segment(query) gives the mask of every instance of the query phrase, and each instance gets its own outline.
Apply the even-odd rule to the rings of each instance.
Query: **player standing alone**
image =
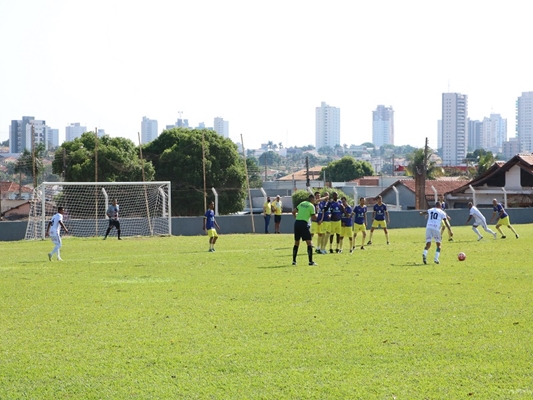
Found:
[[[472,202],[468,202],[469,211],[469,216],[466,222],[467,225],[471,219],[474,218],[474,222],[472,226],[472,230],[478,235],[478,241],[482,240],[483,238],[477,228],[480,224],[484,230],[489,233],[493,235],[494,239],[497,239],[497,234],[488,227],[485,218],[478,208],[474,206]]]
[[[120,207],[117,203],[117,199],[113,199],[112,204],[107,208],[106,214],[109,219],[109,225],[104,236],[103,240],[105,240],[109,234],[112,228],[115,227],[117,231],[118,240],[121,240],[121,231],[119,219],[119,211]]]
[[[441,203],[437,201],[434,208],[429,209],[428,211],[420,212],[420,215],[427,215],[426,236],[426,245],[423,252],[423,263],[427,265],[427,253],[434,239],[436,243],[436,250],[434,262],[439,265],[439,258],[441,250],[441,233],[440,229],[442,221],[449,232],[452,234],[450,226],[448,223],[446,214],[441,207]]]
[[[218,238],[217,232],[215,228],[221,229],[215,219],[214,207],[215,205],[213,201],[209,202],[209,207],[204,216],[203,223],[203,230],[207,232],[209,239],[209,252],[214,252],[215,250],[214,246]]]
[[[48,254],[49,261],[52,261],[53,254],[57,252],[57,260],[62,261],[60,254],[60,249],[62,246],[62,242],[60,234],[61,227],[68,233],[68,229],[64,225],[63,221],[64,207],[58,207],[57,213],[52,217],[47,226],[45,236],[50,236],[55,246],[51,253]]]
[[[384,231],[386,237],[387,245],[389,245],[389,237],[388,233],[387,226],[390,222],[389,211],[388,213],[387,207],[382,201],[382,196],[378,194],[377,198],[377,204],[375,204],[373,208],[372,225],[370,232],[370,236],[367,245],[372,245],[372,238],[374,230],[379,227],[382,227]]]

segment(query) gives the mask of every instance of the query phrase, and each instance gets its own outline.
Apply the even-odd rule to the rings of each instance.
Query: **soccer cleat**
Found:
[[[52,261],[52,254],[50,253],[49,252],[48,257],[49,261]]]
[[[350,254],[352,254],[354,250],[352,249],[354,248],[350,249]]]
[[[449,242],[453,242],[454,240],[454,239],[450,237],[448,240]]]
[[[119,236],[118,240],[122,240]]]
[[[361,248],[361,250],[365,250],[364,246],[361,246],[360,250]]]
[[[480,238],[479,236],[477,240],[479,241],[483,239],[483,236],[480,236]]]
[[[329,252],[332,254],[333,253],[334,253],[333,249],[330,248]]]
[[[372,245],[372,241],[368,241],[367,244],[368,245]]]
[[[212,252],[215,250],[210,248],[208,251],[208,252]]]
[[[506,236],[504,235],[502,235],[501,239],[506,239]]]
[[[315,253],[320,254],[321,254],[321,250],[320,249],[316,249],[315,252]]]
[[[387,245],[391,244],[389,243],[391,242],[387,242]]]
[[[106,240],[107,236],[106,236],[102,239],[105,240]]]
[[[435,259],[434,262],[435,264],[439,264],[439,260]]]
[[[312,266],[318,266],[318,264],[314,262],[309,262],[309,264],[307,265]]]
[[[297,263],[298,262],[294,261],[292,263],[293,266],[297,265]]]
[[[342,249],[338,249],[340,250],[337,250],[337,253],[342,253]]]
[[[495,233],[493,233],[494,239],[497,239],[497,234]]]
[[[517,235],[516,233],[516,239],[520,238],[519,237],[518,233]]]
[[[425,255],[423,255],[423,263],[426,264],[427,264],[427,260]]]
[[[63,261],[63,259],[61,258],[57,258],[57,261]]]

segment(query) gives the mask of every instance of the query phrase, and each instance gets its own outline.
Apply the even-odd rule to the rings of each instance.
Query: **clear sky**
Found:
[[[245,148],[254,148],[270,140],[285,146],[315,144],[315,109],[322,102],[341,108],[341,144],[358,144],[371,140],[372,112],[380,103],[395,109],[395,144],[422,147],[427,136],[431,147],[436,147],[437,121],[441,116],[441,98],[443,91],[459,92],[469,95],[469,114],[472,119],[481,119],[491,113],[498,113],[508,120],[508,137],[515,137],[515,101],[522,92],[533,91],[531,12],[529,2],[521,0],[402,0],[361,1],[273,0],[266,2],[243,0],[90,0],[0,0],[0,140],[7,140],[10,121],[28,115],[45,120],[64,137],[65,126],[74,122],[85,124],[89,129],[102,128],[110,135],[128,137],[136,142],[143,115],[158,121],[160,130],[176,121],[180,111],[193,127],[202,122],[211,127],[215,116],[229,120],[230,137],[238,142],[243,134]]]

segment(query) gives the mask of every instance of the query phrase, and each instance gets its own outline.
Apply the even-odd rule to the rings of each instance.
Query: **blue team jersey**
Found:
[[[344,213],[342,214],[342,218],[341,220],[344,226],[349,227],[353,226],[353,220],[352,215],[353,209],[349,205],[344,208]]]
[[[443,211],[446,210],[446,204],[443,200],[441,203],[441,208]]]
[[[329,204],[329,207],[328,207],[331,212],[331,221],[340,221],[342,218],[343,213],[342,210],[342,204],[340,200],[336,201],[332,200]]]
[[[206,230],[209,230],[215,228],[215,223],[214,225],[215,219],[215,217],[214,210],[208,209],[205,214],[206,222]]]
[[[367,212],[367,208],[366,206],[362,206],[358,205],[354,208],[355,218],[355,223],[361,225],[365,223],[365,215]]]
[[[499,218],[506,218],[508,215],[503,207],[501,203],[498,203],[497,205],[493,207],[493,210],[499,214]]]
[[[373,208],[373,209],[375,213],[375,220],[380,221],[384,221],[385,219],[385,213],[387,210],[387,208],[385,204],[383,202],[381,205],[375,204]]]
[[[323,218],[323,222],[329,222],[330,220],[331,212],[328,207],[329,203],[325,201],[323,201],[319,204],[321,204],[322,212],[324,214]]]

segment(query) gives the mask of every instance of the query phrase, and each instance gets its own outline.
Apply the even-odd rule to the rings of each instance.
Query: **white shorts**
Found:
[[[426,243],[429,242],[431,242],[433,239],[436,243],[440,243],[441,241],[441,234],[439,229],[426,228]]]
[[[51,235],[50,237],[53,243],[57,246],[61,247],[62,245],[62,241],[60,236],[58,235]]]
[[[474,218],[474,222],[473,225],[474,227],[481,226],[485,231],[487,228],[486,220],[482,220],[478,218]]]

